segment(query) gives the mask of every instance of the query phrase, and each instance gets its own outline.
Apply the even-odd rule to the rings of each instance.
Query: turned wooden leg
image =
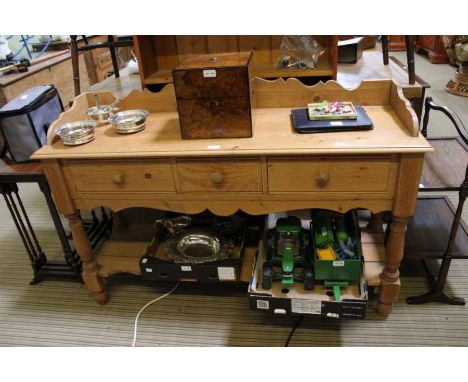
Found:
[[[69,221],[70,228],[77,252],[83,262],[82,278],[87,288],[93,295],[97,302],[102,305],[107,303],[108,299],[102,280],[98,275],[98,267],[93,257],[92,246],[86,234],[82,221],[77,212],[66,216]]]
[[[407,229],[408,218],[398,217],[393,217],[391,225],[385,253],[386,257],[386,264],[380,276],[381,280],[381,285],[378,303],[378,314],[384,316],[388,316],[393,308],[393,304],[398,300],[400,291],[399,266],[403,256],[406,229]]]

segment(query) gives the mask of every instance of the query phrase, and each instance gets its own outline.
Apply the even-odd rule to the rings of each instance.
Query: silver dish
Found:
[[[125,111],[119,112],[110,117],[109,118],[109,122],[113,124],[116,132],[121,133],[132,133],[137,132],[143,130],[146,126],[146,119],[149,113],[145,110],[129,110]]]
[[[115,128],[115,130],[117,133],[124,134],[129,134],[138,132],[144,130],[146,126],[145,122],[144,124],[140,125],[130,128]]]
[[[176,263],[186,263],[197,264],[227,259],[232,256],[234,247],[233,241],[208,230],[196,229],[190,229],[186,231],[173,236],[168,239],[165,244],[165,248],[168,258]]]
[[[95,121],[85,120],[83,121],[79,121],[67,123],[58,127],[55,132],[61,139],[65,145],[78,145],[83,144],[89,142],[94,139],[94,134],[95,128],[97,124]]]
[[[102,105],[98,107],[96,106],[87,109],[86,114],[94,120],[97,124],[97,126],[100,126],[105,125],[109,123],[109,119],[117,109],[110,105]]]
[[[82,137],[82,138],[71,141],[62,141],[64,145],[74,146],[79,145],[81,145],[87,143],[91,141],[95,138],[94,134],[90,135],[89,135]]]

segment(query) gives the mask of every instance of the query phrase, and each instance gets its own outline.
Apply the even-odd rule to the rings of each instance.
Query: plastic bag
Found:
[[[280,58],[276,67],[283,68],[293,67],[301,69],[312,69],[316,67],[320,55],[324,53],[324,48],[311,36],[284,36],[280,46]]]

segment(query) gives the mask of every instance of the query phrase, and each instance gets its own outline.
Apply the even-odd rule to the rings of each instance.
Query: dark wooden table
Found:
[[[46,277],[62,277],[80,279],[81,269],[81,261],[74,250],[72,250],[58,213],[55,206],[48,183],[44,174],[40,163],[36,162],[21,164],[13,164],[7,157],[0,159],[0,191],[3,197],[29,257],[34,274],[31,284],[37,283]],[[48,260],[38,240],[19,194],[18,183],[37,183],[44,196],[56,229],[61,244],[65,255],[65,262],[52,262]]]

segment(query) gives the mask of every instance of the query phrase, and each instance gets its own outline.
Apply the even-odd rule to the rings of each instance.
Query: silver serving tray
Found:
[[[97,124],[95,121],[85,120],[83,121],[78,121],[67,123],[58,127],[55,132],[61,139],[64,144],[69,145],[76,145],[83,144],[89,142],[94,139],[94,131]]]
[[[109,122],[113,124],[116,132],[121,133],[131,133],[143,130],[146,126],[146,119],[149,113],[145,110],[128,110],[126,111],[119,112],[108,118]]]
[[[165,244],[165,248],[168,258],[176,263],[186,263],[197,264],[227,259],[232,256],[234,247],[233,241],[217,234],[209,230],[194,229],[190,229],[186,231],[173,236],[168,239]]]

